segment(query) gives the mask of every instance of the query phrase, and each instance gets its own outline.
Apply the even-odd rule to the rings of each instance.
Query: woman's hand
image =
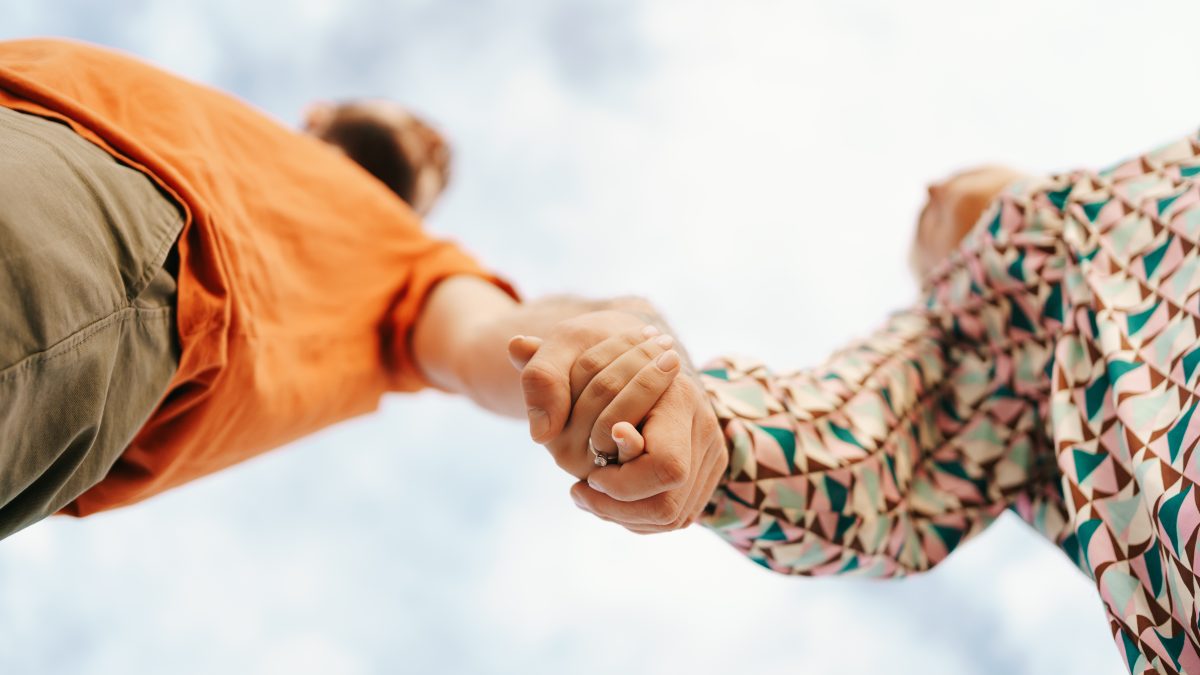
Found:
[[[546,340],[523,336],[514,337],[509,344],[509,354],[514,366],[519,369],[529,415],[531,436],[548,448],[559,466],[579,479],[586,478],[597,466],[599,455],[619,463],[632,460],[635,454],[618,446],[612,436],[612,427],[622,420],[640,422],[679,373],[681,361],[670,336],[661,335],[655,327],[633,322],[626,329],[598,340],[600,326],[610,332],[617,317],[610,311],[571,320],[554,329]]]
[[[677,377],[646,418],[641,435],[628,423],[615,425],[612,433],[635,450],[641,448],[644,435],[644,453],[629,463],[597,469],[588,478],[572,487],[571,494],[577,505],[605,520],[618,523],[632,531],[645,534],[675,530],[690,526],[702,513],[727,470],[729,456],[724,437],[707,395],[694,377]]]
[[[701,386],[690,376],[676,377],[680,363],[669,337],[657,335],[651,327],[636,334],[617,334],[581,352],[577,326],[541,341],[519,336],[510,343],[510,355],[522,374],[527,406],[531,407],[531,433],[550,449],[559,465],[578,477],[588,476],[571,490],[578,506],[637,532],[655,532],[681,528],[695,521],[707,503],[727,466],[727,451],[715,415]],[[620,465],[598,468],[590,464],[589,442],[600,453],[617,452]],[[643,436],[634,425],[644,421]]]

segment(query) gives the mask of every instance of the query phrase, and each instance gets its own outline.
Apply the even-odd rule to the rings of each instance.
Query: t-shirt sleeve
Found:
[[[411,349],[411,333],[428,297],[440,282],[454,276],[464,275],[477,277],[486,280],[519,302],[521,297],[509,282],[486,269],[472,256],[452,241],[431,239],[428,249],[413,262],[408,271],[407,280],[393,308],[387,317],[383,332],[384,355],[389,377],[388,390],[400,392],[412,392],[433,386],[416,366]]]

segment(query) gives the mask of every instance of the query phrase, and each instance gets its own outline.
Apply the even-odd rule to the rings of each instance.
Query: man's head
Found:
[[[388,101],[371,99],[337,103],[319,102],[309,106],[304,124],[305,131],[335,146],[385,184],[422,216],[427,214],[445,187],[449,177],[450,151],[443,137],[431,127],[402,106]]]

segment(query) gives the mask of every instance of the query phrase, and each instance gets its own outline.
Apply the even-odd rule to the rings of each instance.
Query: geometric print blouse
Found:
[[[731,451],[729,468],[702,522],[755,562],[777,572],[806,575],[845,574],[887,577],[927,570],[1008,509],[1054,541],[1097,584],[1118,649],[1131,673],[1200,673],[1197,538],[1200,534],[1200,417],[1197,413],[1200,358],[1200,139],[1195,135],[1102,171],[1081,171],[1017,185],[995,201],[957,251],[933,273],[919,305],[893,315],[881,329],[812,370],[778,375],[751,361],[723,358],[702,374]]]

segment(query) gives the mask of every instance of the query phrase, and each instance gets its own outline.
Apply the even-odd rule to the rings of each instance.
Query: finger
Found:
[[[563,436],[572,446],[586,448],[590,437],[596,450],[611,456],[616,450],[614,441],[606,430],[602,438],[592,438],[592,432],[599,416],[620,393],[633,381],[641,370],[664,353],[668,336],[657,336],[628,349],[594,376],[575,401]]]
[[[587,350],[576,359],[570,370],[571,392],[571,400],[576,401],[593,378],[622,355],[645,340],[640,331],[631,331],[609,337]]]
[[[581,509],[588,510],[601,519],[620,524],[630,531],[640,534],[651,534],[687,528],[696,522],[711,499],[721,476],[725,470],[725,464],[721,461],[724,446],[718,446],[719,451],[708,453],[705,457],[702,468],[699,474],[700,479],[685,490],[690,494],[675,520],[665,524],[626,523],[602,512],[591,512],[588,506],[577,502]]]
[[[693,454],[691,439],[692,412],[684,408],[664,408],[659,406],[647,420],[642,431],[646,452],[628,463],[598,469],[589,474],[588,480],[591,487],[618,500],[629,502],[641,500],[682,486],[691,473]]]
[[[631,423],[623,421],[614,425],[612,429],[612,437],[618,451],[618,463],[625,463],[630,461],[643,453],[645,448],[644,438]]]
[[[600,520],[620,526],[631,532],[643,535],[660,533],[668,531],[669,527],[640,524],[636,525],[618,522],[612,518],[594,513],[590,511],[575,498],[574,489],[571,494],[578,508],[583,511],[587,512],[592,516]]]
[[[569,340],[552,340],[540,346],[521,372],[521,384],[528,415],[530,435],[535,442],[545,444],[559,435],[566,423],[571,407],[571,397],[569,373],[574,362],[584,348]]]
[[[652,362],[645,365],[601,413],[592,429],[591,440],[598,449],[604,447],[610,438],[615,442],[614,427],[618,422],[639,423],[647,416],[678,374],[681,363],[677,352],[668,349]],[[618,445],[618,457],[620,449]]]
[[[631,502],[620,501],[596,491],[585,482],[578,482],[571,487],[571,494],[577,506],[600,517],[618,522],[627,527],[634,526],[646,527],[665,526],[669,525],[677,520],[685,503],[684,496],[677,491],[664,492],[642,500]]]
[[[542,343],[541,338],[529,336],[518,335],[513,337],[508,344],[508,356],[515,369],[519,371],[523,369],[533,357]]]
[[[716,452],[711,452],[706,454],[701,463],[701,467],[688,487],[689,497],[679,519],[673,524],[675,529],[683,529],[694,523],[710,500],[724,468],[720,461],[720,455]],[[725,448],[721,447],[722,453]]]
[[[667,528],[658,526],[640,526],[622,525],[627,531],[640,535],[649,535],[663,533],[671,530]]]

